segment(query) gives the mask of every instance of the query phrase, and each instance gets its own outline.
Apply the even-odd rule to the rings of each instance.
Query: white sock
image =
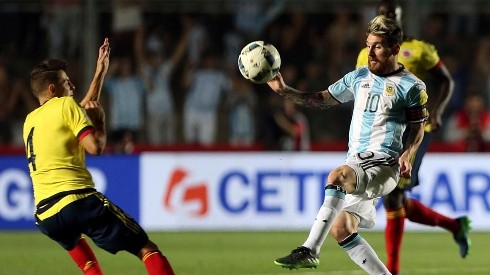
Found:
[[[373,274],[377,275],[384,274],[382,275],[391,274],[383,263],[378,257],[376,253],[372,248],[358,233],[354,233],[339,244],[347,253],[353,261],[369,274]]]
[[[318,256],[320,252],[321,247],[327,236],[335,219],[340,211],[341,211],[344,203],[345,197],[345,192],[339,187],[331,185],[328,185],[325,190],[325,198],[323,204],[319,210],[315,220],[313,224],[308,237],[303,246],[310,248],[312,250],[312,254]]]

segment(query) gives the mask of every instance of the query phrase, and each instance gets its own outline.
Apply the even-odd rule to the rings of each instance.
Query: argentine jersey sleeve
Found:
[[[397,159],[402,150],[402,136],[407,124],[427,121],[427,112],[425,106],[427,99],[427,94],[425,90],[425,84],[402,67],[395,72],[387,76],[380,76],[373,74],[364,66],[347,74],[328,88],[331,95],[337,100],[342,103],[354,100],[354,105],[349,134],[349,147],[348,156],[367,151],[385,153]]]

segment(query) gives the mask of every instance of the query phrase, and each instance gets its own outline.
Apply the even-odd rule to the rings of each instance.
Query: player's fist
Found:
[[[402,154],[399,159],[398,161],[400,166],[400,175],[401,177],[409,179],[411,176],[412,164],[411,166],[410,158],[406,156],[408,155],[406,154]]]

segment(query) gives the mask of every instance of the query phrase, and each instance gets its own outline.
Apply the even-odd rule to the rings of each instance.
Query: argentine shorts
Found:
[[[375,207],[379,197],[386,195],[396,187],[399,177],[399,166],[397,160],[388,155],[384,154],[369,152],[363,152],[351,157],[346,160],[346,164],[354,170],[356,174],[357,180],[356,190],[351,194],[346,195],[343,210],[351,213],[358,218],[360,222],[359,226],[363,228],[370,228],[374,227],[376,216],[376,211]]]

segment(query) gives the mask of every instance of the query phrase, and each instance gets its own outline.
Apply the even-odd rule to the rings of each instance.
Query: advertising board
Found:
[[[323,192],[326,178],[330,170],[343,163],[345,154],[326,152],[294,153],[266,153],[234,152],[230,153],[144,153],[140,155],[106,155],[99,157],[87,157],[87,164],[98,189],[131,215],[149,230],[309,230],[323,199]],[[451,217],[468,215],[472,218],[474,230],[490,230],[490,183],[489,154],[455,154],[429,153],[424,160],[419,176],[421,184],[410,194],[436,210]],[[2,156],[0,160],[0,230],[34,229],[32,188],[25,158],[14,156]],[[383,230],[385,225],[385,212],[379,201],[375,230]],[[435,228],[406,222],[406,230],[431,230]]]
[[[309,229],[319,208],[323,201],[323,188],[329,171],[343,163],[345,154],[324,152],[312,153],[264,153],[188,153],[169,154],[155,153],[143,154],[141,160],[141,196],[140,219],[144,227],[156,230],[300,230]],[[422,184],[414,189],[411,195],[419,199],[425,204],[451,217],[469,215],[473,220],[473,229],[490,229],[490,171],[487,166],[489,156],[484,154],[429,154],[425,159],[419,175]],[[380,200],[378,204],[376,229],[383,230],[385,225],[385,214]],[[429,230],[433,227],[421,226],[407,221],[406,229]]]
[[[27,160],[22,156],[2,156],[0,159],[0,230],[27,229],[35,229],[34,216],[34,202],[32,192],[32,186],[27,167]],[[125,210],[137,220],[139,217],[138,201],[139,183],[139,156],[102,156],[100,157],[87,157],[87,166],[91,173],[97,189],[103,193]]]

